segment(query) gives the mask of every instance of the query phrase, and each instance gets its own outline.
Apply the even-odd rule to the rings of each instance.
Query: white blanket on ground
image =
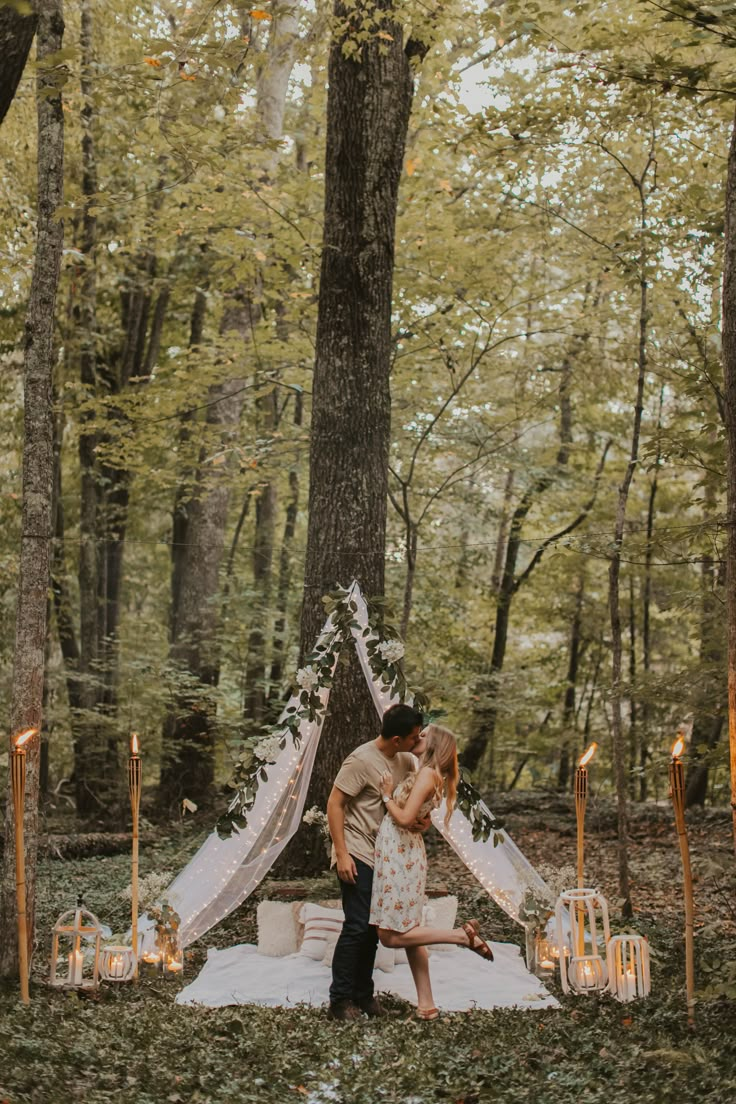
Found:
[[[248,944],[221,950],[209,949],[207,962],[197,978],[177,994],[176,1003],[213,1007],[241,1004],[253,1004],[274,1007],[291,1007],[298,1004],[321,1005],[327,1003],[331,971],[321,963],[298,953],[278,958],[259,955],[256,946]],[[546,1009],[559,1007],[559,1003],[526,968],[517,945],[492,942],[495,962],[489,963],[464,949],[456,948],[430,956],[430,969],[435,1002],[442,1011],[459,1012],[475,1009],[511,1008]],[[391,972],[375,971],[374,976],[376,991],[390,993],[415,1003],[416,995],[409,967],[402,963]]]

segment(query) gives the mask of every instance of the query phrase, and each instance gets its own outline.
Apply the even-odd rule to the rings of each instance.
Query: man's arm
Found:
[[[355,884],[357,877],[357,869],[354,861],[347,849],[344,832],[345,808],[350,800],[350,796],[333,785],[327,804],[327,816],[329,829],[336,853],[336,866],[338,877],[346,883]]]

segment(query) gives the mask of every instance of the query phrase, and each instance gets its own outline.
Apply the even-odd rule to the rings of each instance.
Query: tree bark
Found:
[[[569,786],[571,774],[571,751],[576,742],[570,730],[575,728],[576,714],[576,700],[578,669],[580,656],[582,612],[585,584],[584,574],[581,570],[576,591],[573,618],[571,627],[567,675],[563,706],[562,723],[563,736],[559,767],[557,789],[561,792],[565,792]]]
[[[725,236],[722,315],[722,336],[724,383],[724,399],[727,453],[727,517],[726,540],[728,653],[728,714],[730,781],[734,844],[736,851],[736,123],[735,119],[729,149],[725,207]]]
[[[0,125],[4,119],[16,94],[26,63],[38,22],[37,6],[35,2],[30,6],[35,9],[29,14],[23,15],[8,3],[0,8],[0,55],[2,62],[0,69]]]
[[[409,39],[404,47],[402,28],[392,20],[392,4],[379,0],[375,10],[386,38],[368,41],[353,60],[342,51],[348,33],[334,37],[330,50],[325,180],[326,192],[311,427],[309,514],[301,631],[301,656],[309,653],[325,618],[321,598],[337,584],[348,585],[355,577],[367,595],[383,595],[390,432],[391,305],[397,199],[413,91],[413,59],[423,58],[426,47]],[[377,733],[378,719],[352,647],[347,666],[338,665],[329,710],[307,801],[324,807],[338,768],[348,751]],[[303,832],[290,850],[290,858],[305,866],[312,855],[317,865],[324,865],[324,849],[310,848]],[[347,21],[351,11],[339,1],[334,8],[338,20]]]
[[[63,222],[53,216],[63,200],[63,119],[61,89],[65,79],[64,69],[43,66],[46,58],[61,49],[65,25],[59,0],[40,0],[38,8],[37,56],[40,68],[37,83],[38,151],[38,226],[36,252],[25,329],[22,539],[17,597],[11,724],[11,735],[30,725],[41,729],[47,607],[52,529],[53,468],[53,412],[52,393],[55,309],[63,244]],[[25,820],[27,911],[29,938],[29,962],[33,941],[38,830],[39,740],[35,737],[27,754]],[[0,974],[7,976],[18,970],[17,955],[14,849],[8,846],[4,852],[2,894],[0,902]],[[13,839],[13,803],[9,780],[4,838]]]
[[[632,916],[628,864],[628,805],[629,795],[626,751],[623,734],[622,701],[622,633],[620,603],[620,581],[621,553],[625,524],[628,495],[638,460],[644,389],[648,359],[648,326],[649,314],[647,269],[648,259],[644,237],[647,227],[647,212],[644,186],[648,170],[655,164],[653,148],[640,178],[629,174],[638,193],[640,204],[640,228],[642,235],[642,249],[639,259],[639,333],[637,363],[637,379],[630,453],[623,480],[619,488],[614,529],[613,551],[609,568],[609,606],[612,640],[611,710],[612,716],[613,757],[617,800],[617,837],[619,892],[622,899],[622,913],[626,918]]]

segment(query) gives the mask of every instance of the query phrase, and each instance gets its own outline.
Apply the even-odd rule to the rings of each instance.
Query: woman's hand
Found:
[[[390,772],[386,772],[382,777],[380,783],[380,789],[383,797],[391,797],[393,792],[393,777]]]

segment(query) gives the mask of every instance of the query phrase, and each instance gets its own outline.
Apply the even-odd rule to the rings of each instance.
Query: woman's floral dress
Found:
[[[422,912],[425,901],[427,862],[423,834],[399,826],[387,811],[380,826],[376,841],[370,917],[371,925],[404,933],[422,923]],[[412,772],[394,790],[393,799],[403,808],[417,776]],[[434,795],[422,805],[417,818],[424,817],[439,804],[439,799]]]

